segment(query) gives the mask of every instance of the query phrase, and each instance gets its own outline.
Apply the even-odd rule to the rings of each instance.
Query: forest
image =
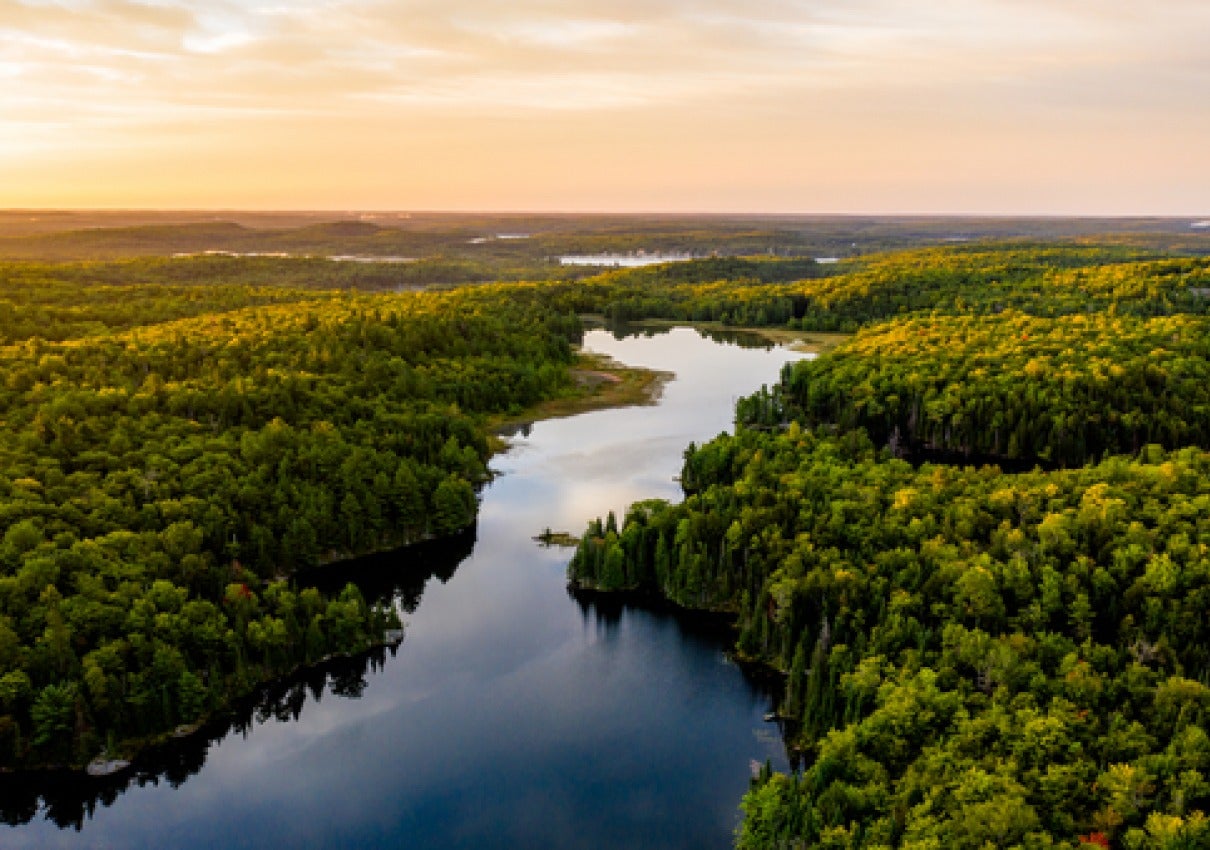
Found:
[[[736,655],[785,674],[780,716],[803,768],[792,776],[765,771],[744,800],[740,847],[1194,847],[1210,839],[1210,738],[1205,730],[1210,664],[1203,614],[1210,570],[1210,468],[1206,352],[1210,260],[1118,239],[1099,242],[974,242],[818,263],[808,257],[728,257],[538,281],[428,286],[397,265],[271,257],[201,257],[5,262],[0,272],[0,768],[80,766],[101,752],[119,756],[200,720],[307,664],[373,647],[398,620],[353,585],[300,584],[300,569],[463,532],[473,525],[495,422],[578,391],[571,373],[584,315],[854,333],[847,342],[736,403],[737,432],[685,450],[682,503],[643,502],[589,526],[568,569],[573,588],[657,594],[687,608],[726,612],[737,619]]]
[[[1170,448],[1210,444],[1210,320],[1203,316],[1178,315],[1147,319],[1105,314],[1078,314],[1047,320],[1007,311],[994,317],[938,317],[881,324],[864,331],[832,357],[800,363],[788,372],[778,400],[783,412],[804,423],[865,429],[879,446],[892,441],[904,451],[925,449],[1080,466],[1108,454],[1135,453],[1150,442]]]
[[[78,765],[105,749],[113,755],[199,718],[298,665],[367,648],[398,623],[392,610],[369,606],[354,585],[327,593],[290,584],[300,568],[462,531],[474,523],[477,487],[486,479],[487,419],[572,390],[568,369],[581,328],[577,317],[511,301],[493,285],[433,294],[368,295],[230,286],[195,287],[143,284],[89,288],[47,285],[47,268],[2,283],[0,429],[0,767]]]
[[[268,679],[244,696],[229,702],[186,735],[173,734],[141,748],[132,768],[100,778],[82,772],[44,771],[0,772],[0,824],[18,825],[44,818],[63,829],[86,830],[101,808],[112,806],[122,794],[141,787],[165,783],[175,788],[202,772],[218,745],[231,736],[246,738],[266,719],[297,721],[316,706],[327,693],[342,699],[360,699],[371,678],[403,650],[393,640],[362,653],[339,653],[319,662],[303,665],[288,675]],[[392,600],[404,615],[416,612],[430,578],[447,582],[474,547],[475,535],[467,533],[390,551],[380,552],[327,568],[302,571],[295,577],[301,590],[314,589],[322,595],[336,595],[353,582],[368,602]]]
[[[974,246],[901,253],[873,259],[844,274],[785,287],[794,325],[858,328],[847,344],[786,369],[781,382],[736,403],[736,433],[685,449],[682,503],[643,502],[590,524],[568,569],[573,589],[657,595],[689,609],[728,612],[737,617],[736,655],[783,672],[786,686],[778,711],[801,766],[792,776],[764,770],[744,800],[738,847],[935,848],[1194,848],[1210,843],[1210,734],[1210,648],[1204,614],[1210,595],[1210,436],[1207,430],[1206,261],[1193,258],[1157,258],[1115,248]]]
[[[366,213],[336,217],[332,213],[224,211],[220,213],[199,211],[0,210],[0,257],[19,260],[85,261],[159,257],[214,251],[321,258],[329,256],[402,257],[431,261],[467,262],[502,273],[510,268],[527,267],[535,271],[531,279],[544,279],[557,269],[560,254],[684,254],[697,257],[757,255],[848,258],[928,245],[957,245],[976,240],[1095,239],[1157,250],[1206,253],[1205,238],[1179,218],[1080,218],[767,215],[605,215],[465,213]]]

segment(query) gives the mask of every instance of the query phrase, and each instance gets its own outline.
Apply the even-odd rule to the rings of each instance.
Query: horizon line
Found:
[[[461,215],[555,217],[661,217],[718,218],[730,217],[827,219],[850,218],[889,218],[904,219],[919,218],[1008,220],[1017,219],[1052,220],[1157,220],[1173,221],[1210,218],[1210,213],[1086,213],[1064,212],[947,212],[926,211],[906,212],[853,212],[674,210],[590,210],[496,209],[431,209],[331,207],[276,208],[272,207],[199,207],[81,206],[77,207],[0,207],[0,215],[71,213],[124,213],[296,215],[423,216],[457,216]]]

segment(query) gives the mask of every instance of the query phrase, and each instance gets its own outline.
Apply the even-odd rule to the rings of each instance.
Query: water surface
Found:
[[[661,335],[618,339],[601,330],[588,333],[585,346],[626,363],[675,372],[658,406],[610,410],[536,424],[492,463],[500,476],[485,490],[476,535],[449,544],[366,559],[326,581],[356,577],[369,592],[390,593],[409,611],[407,637],[398,652],[280,686],[228,727],[141,764],[141,773],[61,799],[8,801],[4,817],[29,822],[0,829],[0,846],[8,848],[281,848],[723,848],[729,846],[752,761],[787,767],[776,726],[762,721],[772,698],[725,657],[728,636],[666,613],[580,604],[565,591],[566,549],[539,547],[531,538],[547,527],[580,533],[587,519],[647,497],[680,498],[676,477],[684,446],[730,428],[733,399],[777,378],[781,364],[802,354],[710,341],[685,328]],[[63,829],[47,816],[80,827]]]
[[[590,255],[567,255],[560,257],[561,265],[614,267],[623,268],[634,268],[673,262],[682,262],[695,259],[694,255],[684,254],[594,254]]]

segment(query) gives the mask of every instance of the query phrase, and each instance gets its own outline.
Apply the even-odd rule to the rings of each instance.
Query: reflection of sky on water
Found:
[[[493,466],[506,474],[495,486],[505,489],[514,483],[510,475],[519,463],[532,475],[532,485],[553,494],[534,516],[538,526],[579,533],[587,519],[613,509],[620,515],[627,504],[645,498],[679,499],[680,491],[674,478],[680,471],[683,450],[690,441],[702,442],[733,426],[733,400],[777,379],[781,365],[797,355],[783,349],[765,350],[710,343],[688,328],[677,328],[663,335],[618,340],[602,329],[587,333],[584,346],[628,364],[673,372],[677,376],[665,385],[661,405],[603,411],[590,415],[535,423],[529,437],[513,440],[517,449],[495,460]],[[518,516],[535,498],[520,503],[510,495],[504,499],[486,499],[485,512],[499,508]]]
[[[662,336],[619,341],[598,330],[587,335],[586,346],[626,362],[676,372],[659,406],[614,410],[539,423],[493,464],[503,474],[485,491],[475,550],[446,584],[430,579],[397,657],[369,679],[361,699],[325,695],[307,703],[298,722],[269,721],[213,747],[202,771],[175,790],[166,784],[130,789],[76,834],[39,821],[0,833],[4,847],[675,847],[728,847],[751,758],[784,763],[780,742],[761,718],[769,703],[723,657],[723,640],[688,629],[669,616],[627,609],[617,618],[581,609],[565,592],[566,549],[538,547],[530,538],[546,527],[579,533],[589,518],[647,497],[678,498],[677,476],[684,446],[730,428],[732,399],[774,379],[789,353],[716,345],[683,328]]]

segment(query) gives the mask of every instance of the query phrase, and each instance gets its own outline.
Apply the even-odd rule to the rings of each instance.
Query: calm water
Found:
[[[580,533],[587,519],[644,497],[680,498],[675,480],[684,446],[729,428],[733,399],[775,379],[792,352],[740,348],[679,329],[663,335],[619,340],[599,330],[587,334],[586,346],[627,363],[676,372],[658,406],[606,411],[538,424],[493,463],[500,476],[485,490],[477,534],[451,545],[366,559],[350,572],[371,591],[391,592],[409,609],[407,638],[397,652],[278,688],[236,721],[144,762],[135,776],[69,789],[40,802],[37,793],[6,791],[3,816],[24,825],[0,828],[0,847],[380,848],[704,848],[729,846],[752,760],[786,767],[777,727],[761,720],[772,699],[725,658],[726,637],[664,613],[578,604],[564,589],[569,549],[543,549],[530,538],[546,527]]]
[[[632,255],[608,254],[594,254],[592,255],[568,255],[560,257],[560,263],[564,265],[585,266],[602,266],[624,268],[634,268],[673,262],[681,262],[695,259],[691,254],[654,254]]]

